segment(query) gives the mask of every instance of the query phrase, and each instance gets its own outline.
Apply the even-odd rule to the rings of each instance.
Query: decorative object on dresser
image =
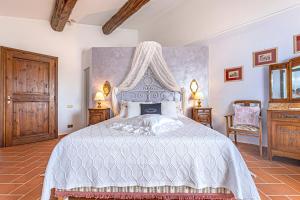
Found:
[[[0,147],[5,146],[10,146],[52,139],[57,138],[58,133],[57,129],[57,68],[58,58],[50,56],[4,47],[0,47],[0,132]]]
[[[102,91],[98,91],[96,94],[94,99],[97,103],[97,108],[99,108],[100,110],[101,106],[101,102],[104,101],[105,101],[105,99],[104,95]]]
[[[234,138],[236,145],[237,143],[237,135],[244,135],[254,137],[258,137],[259,139],[259,144],[260,156],[262,156],[262,129],[261,106],[261,101],[253,100],[238,100],[233,102],[235,112],[234,114],[230,114],[225,116],[226,120],[226,133],[229,138],[230,134],[234,134]]]
[[[294,53],[297,54],[295,53],[300,53],[300,33],[299,35],[295,35],[294,38]]]
[[[199,107],[200,109],[201,105],[201,100],[205,99],[204,98],[204,96],[202,92],[196,92],[194,96],[193,97],[194,100],[197,100],[197,107]]]
[[[239,81],[243,79],[243,66],[239,66],[239,67],[228,68],[224,69],[224,80],[225,82],[232,81]]]
[[[270,89],[269,106],[267,113],[268,121],[267,119],[268,129],[268,146],[269,158],[271,161],[273,156],[282,156],[296,159],[300,159],[300,57],[291,59],[287,62],[269,66],[269,85]]]
[[[193,107],[192,110],[192,119],[204,125],[208,126],[208,125],[212,128],[213,128],[212,123],[212,108],[195,107]]]
[[[261,50],[263,51],[258,51],[253,53],[253,66],[255,67],[260,66],[269,65],[277,63],[278,56],[278,52],[277,48],[270,48],[272,49]]]
[[[91,108],[93,109],[89,109],[89,125],[91,125],[99,123],[106,120],[110,119],[110,108]]]

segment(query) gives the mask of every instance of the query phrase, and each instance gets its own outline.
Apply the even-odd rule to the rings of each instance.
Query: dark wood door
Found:
[[[13,49],[3,48],[3,57],[6,80],[5,81],[5,138],[5,146],[9,146],[46,140],[56,138],[57,136],[57,104],[56,100],[57,88],[57,58],[33,53]]]

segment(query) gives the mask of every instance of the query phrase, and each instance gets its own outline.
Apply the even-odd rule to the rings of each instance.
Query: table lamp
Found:
[[[101,108],[101,101],[104,101],[105,99],[104,95],[102,91],[98,91],[95,96],[94,100],[97,101],[97,108]]]
[[[204,98],[204,96],[202,92],[196,92],[194,96],[193,97],[194,100],[198,100],[197,105],[198,103],[197,107],[201,107],[201,100],[205,99]]]

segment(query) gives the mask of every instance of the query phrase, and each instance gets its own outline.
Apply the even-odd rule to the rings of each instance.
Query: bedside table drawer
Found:
[[[192,116],[193,120],[197,121],[198,122],[203,124],[204,125],[209,125],[212,129],[212,114],[211,112],[212,108],[201,108],[203,107],[199,108],[197,107],[192,109]]]
[[[195,116],[195,120],[201,122],[209,122],[210,120],[210,115],[208,114],[199,114]]]
[[[91,125],[96,124],[109,119],[110,117],[110,109],[89,109],[89,125]]]

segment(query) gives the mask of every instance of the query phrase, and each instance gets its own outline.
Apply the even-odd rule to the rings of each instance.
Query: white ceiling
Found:
[[[218,17],[220,13],[218,12],[210,12],[210,10],[214,10],[217,2],[218,7],[226,7],[226,9],[219,9],[223,12],[227,13],[236,12],[234,9],[236,4],[245,4],[244,9],[255,7],[259,10],[261,16],[267,15],[281,10],[292,5],[300,2],[300,0],[277,0],[277,7],[270,11],[269,6],[264,4],[261,6],[259,5],[267,0],[234,0],[223,2],[226,0],[217,0],[213,1],[207,0],[196,0],[198,5],[194,7],[191,0],[152,0],[135,14],[128,19],[121,27],[142,30],[150,26],[155,28],[155,24],[164,21],[173,11],[179,14],[183,12],[182,8],[190,4],[193,6],[193,13],[187,14],[192,16],[200,12],[208,15],[197,18],[199,17],[193,19],[198,22],[205,21],[209,22],[212,17],[211,15]],[[96,25],[102,25],[128,0],[78,0],[72,13],[70,18],[74,20],[78,23]],[[54,8],[55,0],[0,0],[0,16],[6,16],[28,18],[47,20],[50,20],[53,8]],[[227,20],[232,21],[231,18],[218,20],[217,19],[218,24],[213,23],[209,26],[217,26],[223,23],[222,21]],[[250,19],[257,16],[251,16],[251,12],[246,13],[243,9],[239,11],[239,13],[244,12]],[[271,4],[272,0],[267,1]]]
[[[94,25],[102,25],[113,15],[117,12],[117,11],[127,0],[78,0],[72,13],[70,19],[74,20],[78,23]],[[6,16],[26,18],[40,19],[45,20],[50,20],[53,8],[55,4],[55,0],[0,0],[0,16]],[[152,0],[143,7],[143,8],[134,15],[127,20],[122,26],[124,28],[136,28],[141,23],[151,23],[155,20],[160,16],[179,4],[186,0]]]

